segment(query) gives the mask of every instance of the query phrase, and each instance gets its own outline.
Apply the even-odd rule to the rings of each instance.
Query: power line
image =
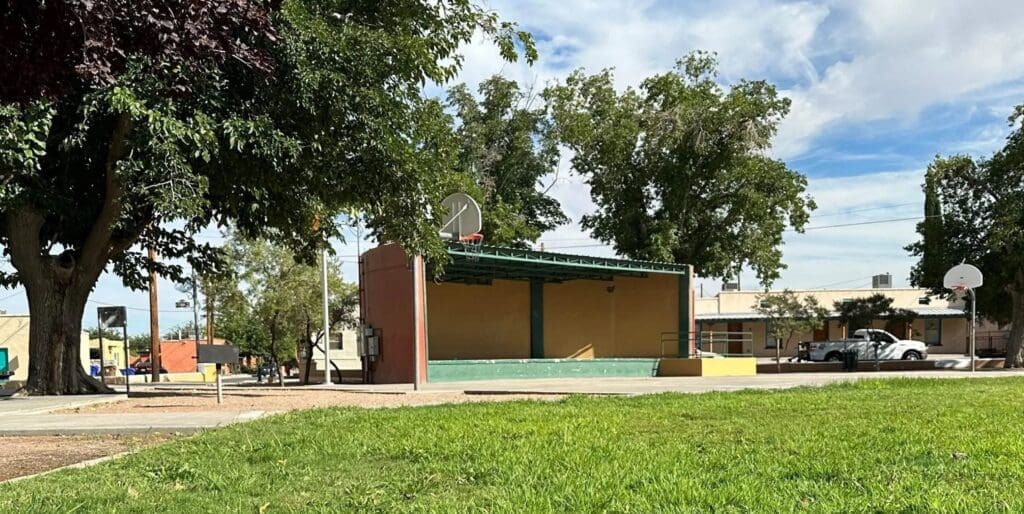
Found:
[[[16,297],[24,293],[22,292],[24,291],[18,291],[18,292],[2,298],[0,298],[0,302],[6,301]]]
[[[925,219],[929,217],[939,217],[939,215],[933,215],[931,216],[919,216],[903,218],[896,218],[849,223],[843,224],[827,225],[807,227],[804,228],[804,231],[825,229],[857,226],[878,224]],[[795,232],[795,230],[789,230],[789,232]]]
[[[920,205],[920,202],[908,202],[910,203],[895,204],[848,210],[842,210],[824,214],[811,213],[811,217],[816,218],[840,216],[850,214],[863,212],[892,209],[909,206]]]

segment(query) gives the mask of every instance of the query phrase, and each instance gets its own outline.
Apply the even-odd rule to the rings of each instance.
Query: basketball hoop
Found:
[[[484,239],[484,235],[480,233],[476,233],[460,237],[459,242],[463,244],[467,252],[474,255],[469,258],[475,261],[479,259],[478,255],[481,253]]]
[[[959,298],[964,298],[967,294],[967,288],[965,284],[958,284],[951,287],[951,288],[955,295]]]

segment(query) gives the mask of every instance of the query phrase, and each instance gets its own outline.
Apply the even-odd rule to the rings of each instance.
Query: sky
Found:
[[[927,165],[936,155],[963,153],[984,157],[1000,147],[1010,128],[1006,121],[1014,106],[1024,102],[1024,3],[1017,0],[850,0],[789,2],[768,0],[688,1],[489,0],[482,4],[535,35],[541,58],[533,65],[502,62],[495,47],[482,38],[465,47],[463,72],[455,81],[471,86],[496,73],[540,89],[581,67],[592,73],[612,67],[618,87],[637,87],[645,77],[669,70],[677,59],[696,49],[716,52],[720,61],[719,79],[724,86],[742,79],[767,79],[792,101],[791,112],[782,122],[770,154],[808,177],[808,190],[819,205],[805,234],[787,232],[783,249],[785,269],[774,288],[868,288],[872,274],[892,273],[895,287],[906,286],[913,260],[902,248],[916,239],[915,225],[924,207],[920,185]],[[577,224],[582,216],[594,209],[587,186],[563,157],[557,175],[544,179],[573,223],[541,236],[546,251],[612,256],[613,250],[587,237]],[[148,331],[147,292],[127,292],[116,277],[105,275],[99,282],[85,317],[88,327],[100,302],[128,305],[130,333]],[[166,329],[191,319],[191,312],[174,308],[175,301],[184,297],[168,281],[159,282],[161,327]],[[356,234],[348,233],[346,242],[334,242],[346,280],[356,280]],[[21,290],[0,291],[0,309],[12,313],[28,312]],[[721,285],[719,280],[699,280],[706,295],[716,294]],[[758,288],[756,277],[746,271],[741,278],[743,289]],[[433,85],[426,93],[441,96],[448,85]],[[202,236],[216,242],[220,236],[212,229]],[[363,240],[359,249],[364,250],[374,242]]]

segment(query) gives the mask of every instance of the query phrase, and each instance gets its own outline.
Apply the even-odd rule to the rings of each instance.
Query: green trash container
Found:
[[[843,351],[843,370],[847,372],[853,372],[857,370],[858,362],[858,354],[857,350],[848,349],[848,350]]]

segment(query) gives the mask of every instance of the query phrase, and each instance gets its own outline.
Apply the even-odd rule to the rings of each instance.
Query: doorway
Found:
[[[744,354],[743,342],[744,344],[743,323],[739,322],[731,322],[727,324],[728,340],[727,354],[734,355]]]

